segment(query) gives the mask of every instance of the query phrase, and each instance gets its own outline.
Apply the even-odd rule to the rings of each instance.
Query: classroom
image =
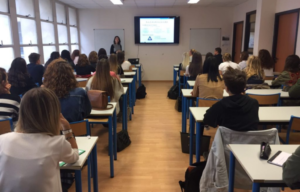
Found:
[[[300,0],[0,0],[0,192],[96,192],[100,191],[147,192],[247,192],[251,191],[286,192],[300,191],[300,41]]]

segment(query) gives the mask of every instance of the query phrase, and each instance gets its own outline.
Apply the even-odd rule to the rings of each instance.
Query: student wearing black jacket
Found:
[[[215,48],[215,50],[214,55],[217,60],[220,66],[221,63],[223,63],[223,58],[221,53],[222,51],[222,49],[218,47],[219,48]]]
[[[36,53],[31,53],[29,56],[30,65],[29,63],[27,66],[27,68],[28,72],[34,83],[38,83],[40,87],[42,84],[42,80],[44,73],[44,67],[41,65],[40,60],[40,55]]]
[[[257,128],[259,121],[258,113],[259,107],[258,101],[249,97],[245,95],[245,91],[247,78],[245,72],[229,67],[223,76],[225,84],[225,88],[229,95],[229,97],[225,97],[220,101],[215,104],[205,112],[207,113],[204,116],[204,125],[208,125],[212,127],[223,126],[232,130],[237,131],[246,131],[257,130]]]

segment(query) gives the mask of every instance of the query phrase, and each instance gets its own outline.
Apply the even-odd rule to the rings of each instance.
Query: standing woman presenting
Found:
[[[110,54],[114,54],[112,53],[116,54],[118,51],[122,51],[122,47],[120,38],[118,37],[120,36],[115,36],[113,44],[111,46],[110,50]]]

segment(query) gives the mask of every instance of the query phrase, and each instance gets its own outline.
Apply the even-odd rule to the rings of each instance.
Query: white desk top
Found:
[[[134,78],[121,78],[121,83],[124,84],[128,84],[132,83],[133,79]]]
[[[87,81],[89,79],[87,78],[77,78],[75,79],[79,82],[83,81]]]
[[[123,95],[127,93],[128,87],[123,87],[123,91],[124,91]]]
[[[133,71],[136,71],[138,69],[136,68],[132,68]]]
[[[187,81],[187,82],[190,87],[194,87],[195,83],[195,81]],[[272,80],[265,80],[265,84],[266,82],[270,87],[272,84]]]
[[[175,66],[174,64],[174,68],[178,68],[179,66],[177,63]]]
[[[85,152],[79,156],[79,160],[76,163],[72,164],[66,164],[63,166],[59,168],[61,169],[77,170],[81,170],[81,169],[85,163],[88,157],[96,143],[98,139],[98,137],[94,136],[89,139],[88,138],[84,136],[85,137],[76,137],[76,141],[78,146],[78,149],[85,150]]]
[[[265,84],[266,82],[270,87],[272,84],[272,80],[265,80]]]
[[[141,67],[141,64],[136,64],[138,65],[134,65],[137,67]]]
[[[270,164],[267,163],[267,160],[261,160],[259,157],[260,149],[260,145],[244,145],[230,144],[229,147],[233,153],[237,160],[241,165],[252,181],[252,182],[265,183],[283,183],[282,178],[282,167],[277,166]],[[279,151],[283,151],[288,153],[292,153],[300,146],[298,145],[271,145],[272,152],[271,153],[270,157],[272,157],[275,153]]]
[[[127,76],[133,76],[137,73],[135,72],[124,72],[124,75]]]
[[[116,104],[118,103],[113,102],[109,102],[109,104],[113,104],[114,107],[112,109],[106,110],[96,110],[92,109],[90,116],[112,116],[114,111],[116,107]]]
[[[281,107],[277,106],[273,107],[269,106],[271,107],[259,107],[259,122],[262,123],[269,123],[267,122],[274,123],[287,123],[289,122],[292,115],[299,117],[300,117],[300,107]],[[210,107],[191,107],[189,108],[194,117],[196,122],[201,122],[203,121],[204,115],[209,108]]]
[[[175,71],[178,71],[180,69],[178,68],[174,68]]]

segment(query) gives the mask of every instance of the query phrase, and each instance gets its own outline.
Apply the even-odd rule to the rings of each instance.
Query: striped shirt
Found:
[[[0,95],[0,120],[6,119],[8,118],[12,118],[13,122],[16,123],[18,119],[19,108],[20,104],[20,97],[16,95],[7,94],[4,94]]]

